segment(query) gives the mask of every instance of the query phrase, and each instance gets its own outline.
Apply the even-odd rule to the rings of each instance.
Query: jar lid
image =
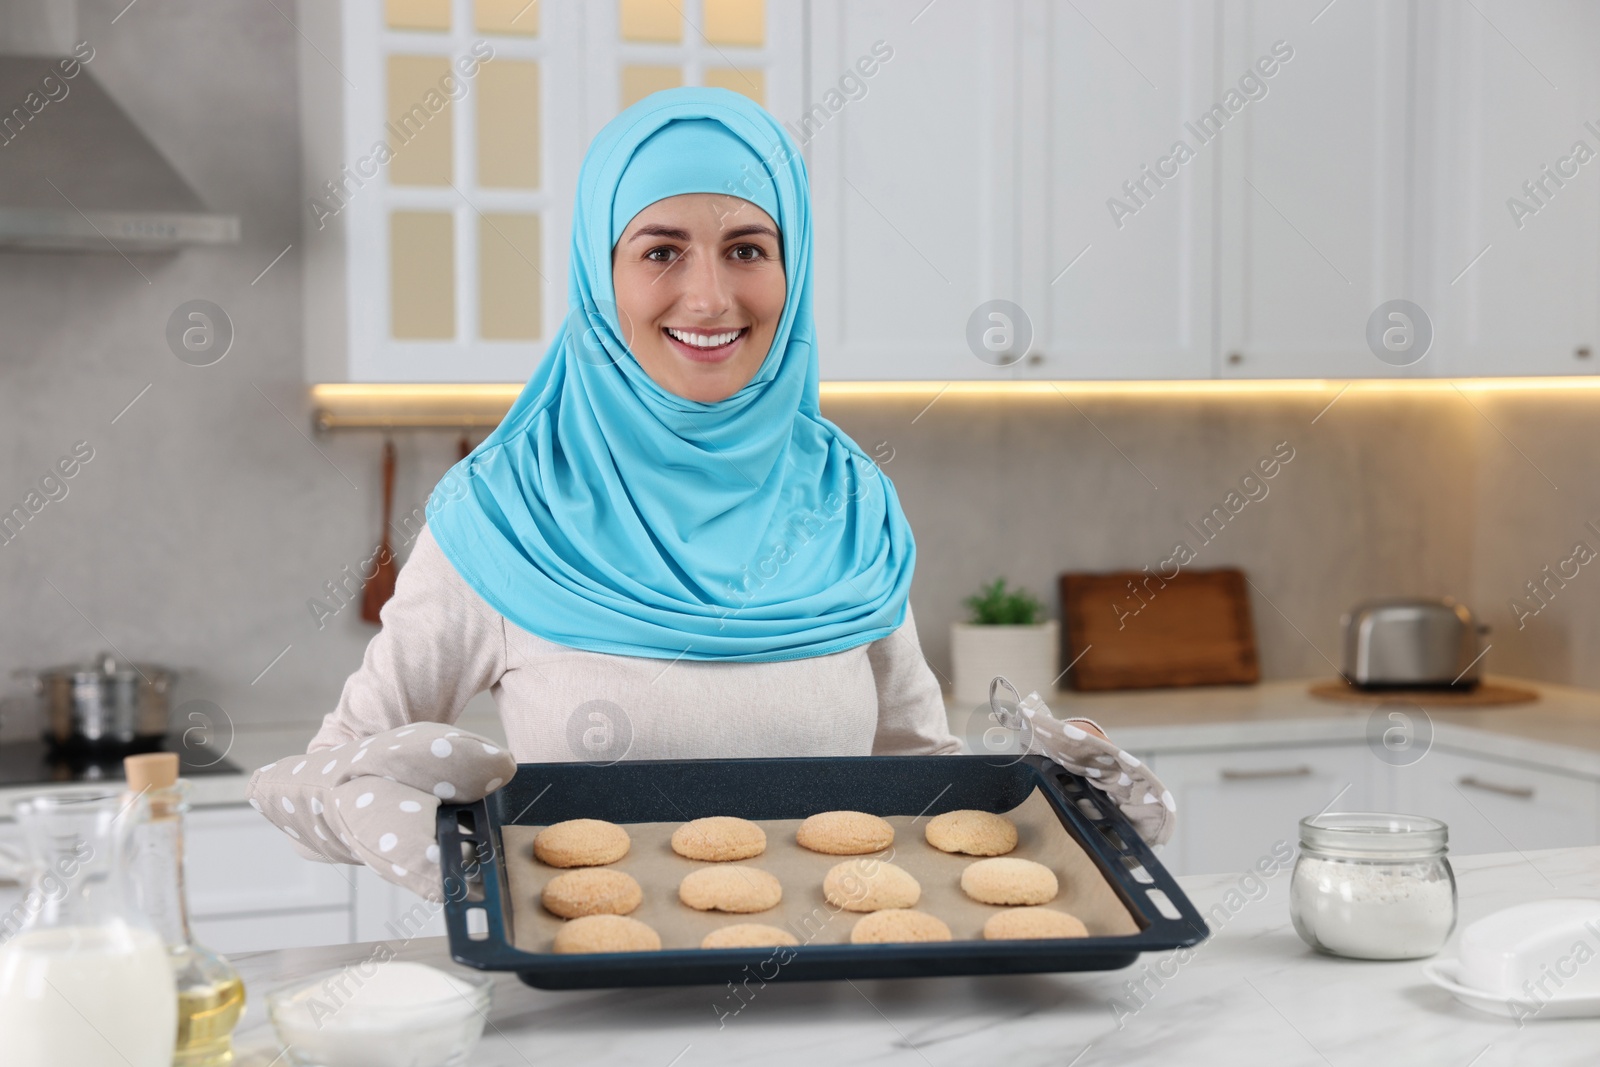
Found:
[[[1300,842],[1303,847],[1320,853],[1356,856],[1393,857],[1442,854],[1447,850],[1448,826],[1440,820],[1418,815],[1374,812],[1330,812],[1303,818],[1300,822]]]

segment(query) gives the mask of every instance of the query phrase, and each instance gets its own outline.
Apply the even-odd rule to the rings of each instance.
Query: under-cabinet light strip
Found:
[[[834,381],[820,383],[823,399],[863,399],[930,398],[934,396],[995,398],[1106,397],[1189,399],[1336,393],[1343,391],[1371,395],[1475,393],[1568,392],[1600,389],[1600,377],[1539,377],[1448,379],[1359,379],[1353,380],[1311,379],[1150,381],[897,381],[872,382]],[[440,428],[493,426],[524,388],[521,383],[402,383],[380,384],[325,383],[311,386],[317,428]]]

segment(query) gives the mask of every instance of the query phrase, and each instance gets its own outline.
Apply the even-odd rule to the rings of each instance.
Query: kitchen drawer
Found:
[[[353,868],[356,882],[354,936],[356,941],[407,941],[416,937],[446,936],[444,905],[431,903],[404,888],[385,880],[367,866]]]
[[[21,902],[26,892],[26,886],[10,879],[6,874],[0,874],[0,929],[4,929],[4,921],[11,909]],[[20,831],[15,822],[0,822],[0,844],[7,845],[13,852],[23,852],[23,843]]]
[[[200,944],[225,955],[245,952],[300,947],[347,944],[351,942],[351,912],[347,909],[326,910],[191,920],[191,933]]]
[[[297,913],[306,909],[340,909],[342,927],[335,944],[347,941],[355,869],[305,860],[294,851],[288,838],[247,805],[193,809],[186,817],[186,887],[190,913],[197,924],[206,919],[265,913]],[[25,888],[0,880],[0,916],[21,901]],[[14,822],[0,822],[0,842],[21,849],[20,834]],[[293,942],[297,944],[329,943],[323,936],[328,926],[325,918],[309,919],[318,939]],[[247,918],[246,925],[259,923],[256,918]]]
[[[1329,807],[1344,810],[1363,810],[1381,806],[1377,791],[1382,781],[1377,772],[1384,767],[1363,745],[1295,746],[1192,752],[1165,752],[1156,757],[1157,773],[1178,802],[1176,834],[1160,855],[1163,862],[1175,875],[1245,871],[1272,854],[1277,842],[1298,843],[1298,820]]]
[[[1474,755],[1434,750],[1412,765],[1394,769],[1396,810],[1439,818],[1448,824],[1450,851],[1460,854],[1518,851],[1600,844],[1600,782],[1588,779]]]
[[[295,851],[289,838],[247,805],[198,808],[188,813],[186,872],[190,915],[199,917],[310,908],[351,907],[353,894],[353,876],[351,867],[306,860]]]

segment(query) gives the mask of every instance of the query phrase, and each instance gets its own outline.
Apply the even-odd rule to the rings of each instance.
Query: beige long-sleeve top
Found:
[[[949,730],[940,688],[921,651],[911,610],[898,630],[882,639],[838,653],[790,661],[724,663],[620,656],[573,649],[541,639],[502,616],[460,577],[426,527],[398,579],[394,596],[381,612],[382,627],[306,751],[317,751],[417,721],[455,722],[470,698],[485,690],[492,691],[512,754],[518,762],[959,753],[963,745]]]

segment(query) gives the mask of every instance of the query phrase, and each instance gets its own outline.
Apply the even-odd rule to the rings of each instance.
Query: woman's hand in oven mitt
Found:
[[[275,761],[253,772],[247,791],[249,803],[292,838],[299,854],[318,861],[368,865],[381,876],[436,904],[444,899],[435,825],[438,802],[474,803],[512,778],[517,766],[510,754],[490,740],[443,723],[417,722],[349,743]]]
[[[1176,805],[1173,796],[1146,765],[1108,740],[1096,736],[1066,720],[1056,719],[1035,691],[1020,699],[1015,688],[1005,677],[995,677],[990,686],[990,713],[1003,727],[1024,731],[1027,751],[1042,753],[1108,795],[1149,846],[1165,844],[1174,833]],[[1009,699],[1001,694],[1001,688],[1009,692]]]

